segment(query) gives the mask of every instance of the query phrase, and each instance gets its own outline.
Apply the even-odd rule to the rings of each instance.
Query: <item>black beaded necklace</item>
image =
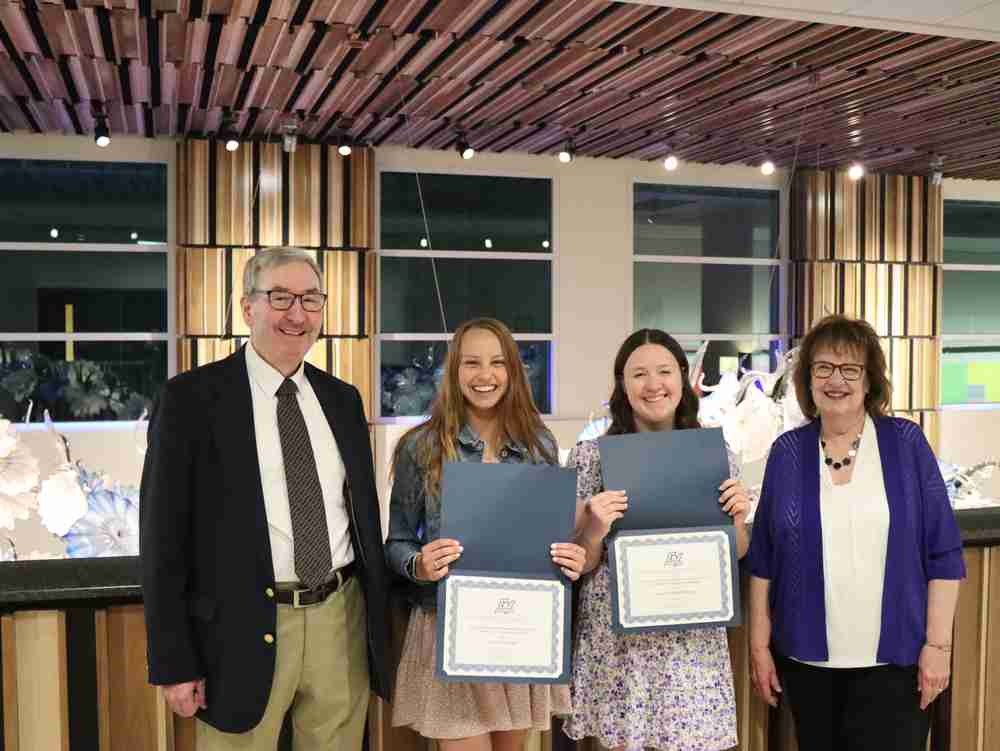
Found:
[[[847,456],[837,461],[827,453],[826,446],[826,441],[821,438],[821,445],[825,459],[825,464],[835,470],[851,465],[857,453],[862,435],[860,431],[850,446]]]

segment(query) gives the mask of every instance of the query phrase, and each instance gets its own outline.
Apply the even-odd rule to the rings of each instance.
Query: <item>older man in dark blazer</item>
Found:
[[[250,344],[224,360],[180,375],[167,382],[152,413],[141,491],[141,547],[150,683],[163,686],[167,702],[180,716],[198,715],[198,751],[274,750],[286,712],[290,711],[297,750],[361,749],[370,688],[385,699],[389,694],[387,595],[381,527],[367,423],[357,389],[303,362],[320,331],[325,300],[318,267],[309,253],[292,247],[260,251],[246,264],[242,313],[251,331]]]

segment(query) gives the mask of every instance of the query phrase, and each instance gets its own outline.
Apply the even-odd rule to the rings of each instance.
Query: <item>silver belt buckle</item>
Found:
[[[300,593],[312,591],[308,589],[296,589],[292,591],[292,608],[301,608],[310,607],[321,603],[319,602],[306,604],[300,603]],[[336,584],[333,591],[338,591],[342,586],[344,581],[341,568],[335,572]],[[333,579],[331,581],[322,586],[331,586]]]

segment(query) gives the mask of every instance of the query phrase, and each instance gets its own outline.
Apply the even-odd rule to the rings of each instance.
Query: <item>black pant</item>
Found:
[[[893,665],[847,669],[818,667],[779,657],[777,663],[784,698],[788,700],[795,721],[798,746],[804,751],[919,751],[925,750],[930,721],[930,711],[921,711],[916,666],[902,667]]]

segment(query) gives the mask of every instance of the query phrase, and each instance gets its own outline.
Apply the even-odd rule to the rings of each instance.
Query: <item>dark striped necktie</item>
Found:
[[[332,568],[332,557],[324,503],[314,455],[304,418],[297,400],[298,387],[287,377],[277,391],[277,419],[285,473],[293,537],[295,571],[301,582],[310,588],[315,588],[325,581]]]

